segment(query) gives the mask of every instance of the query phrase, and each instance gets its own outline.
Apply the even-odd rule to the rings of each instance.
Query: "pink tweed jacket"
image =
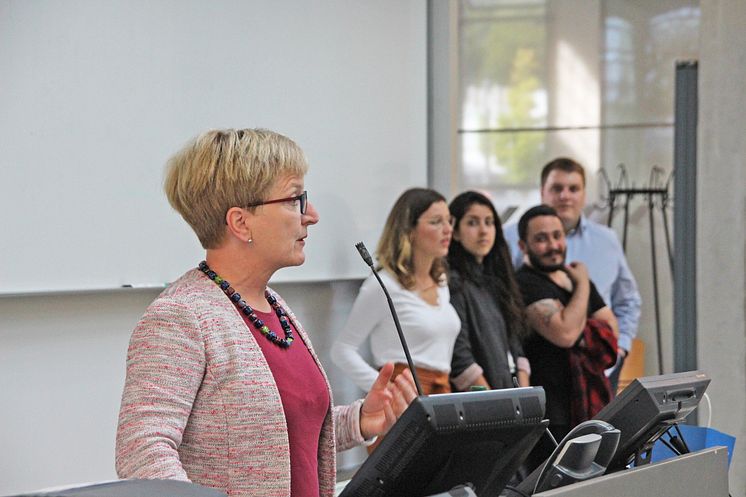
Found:
[[[223,490],[232,496],[290,497],[290,464],[287,431],[281,399],[272,375],[259,346],[234,305],[212,281],[196,269],[188,272],[162,293],[148,308],[133,332],[128,350],[126,378],[120,411],[116,443],[116,469],[120,478],[161,478],[186,480]],[[322,428],[319,444],[319,479],[321,496],[333,496],[336,473],[335,452],[364,442],[359,431],[360,400],[349,406],[330,407]],[[282,302],[299,335],[324,373],[306,333],[286,304]]]

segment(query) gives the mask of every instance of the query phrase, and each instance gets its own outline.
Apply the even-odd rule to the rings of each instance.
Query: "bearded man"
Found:
[[[566,249],[565,230],[556,209],[545,205],[540,205],[525,211],[518,224],[519,246],[524,255],[524,262],[515,275],[526,306],[526,317],[532,331],[524,343],[524,351],[532,366],[531,384],[544,387],[546,394],[546,411],[552,433],[560,440],[576,424],[590,417],[612,398],[608,379],[604,375],[604,369],[615,363],[616,355],[617,319],[589,279],[587,267],[579,261],[565,265]]]

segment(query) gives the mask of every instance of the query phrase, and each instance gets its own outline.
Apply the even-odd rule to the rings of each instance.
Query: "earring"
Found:
[[[248,244],[252,244],[253,242],[253,235],[250,233],[248,241]]]

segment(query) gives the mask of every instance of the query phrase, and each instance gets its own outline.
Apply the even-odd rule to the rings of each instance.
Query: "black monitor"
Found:
[[[340,497],[380,497],[397,496],[420,497],[445,492],[459,485],[470,483],[478,495],[497,495],[508,482],[543,432],[548,422],[543,420],[545,409],[545,394],[542,388],[534,387],[434,395],[416,398],[346,486]]]
[[[616,452],[609,466],[609,471],[622,469],[633,463],[637,466],[650,462],[651,447],[662,435],[676,424],[682,422],[697,406],[711,380],[702,370],[679,373],[641,378],[633,381],[611,402],[596,415],[594,419],[605,421],[621,431],[621,436]]]

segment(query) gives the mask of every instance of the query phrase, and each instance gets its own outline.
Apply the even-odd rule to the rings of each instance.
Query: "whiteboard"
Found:
[[[305,184],[322,220],[309,230],[305,266],[280,270],[273,281],[306,281],[357,278],[368,273],[352,245],[361,239],[374,249],[389,208],[405,187],[426,184],[426,9],[425,0],[221,1],[0,1],[0,256],[0,294],[164,285],[199,263],[204,253],[187,224],[169,206],[162,191],[163,165],[188,139],[209,128],[264,127],[289,135],[304,149],[311,165]]]

